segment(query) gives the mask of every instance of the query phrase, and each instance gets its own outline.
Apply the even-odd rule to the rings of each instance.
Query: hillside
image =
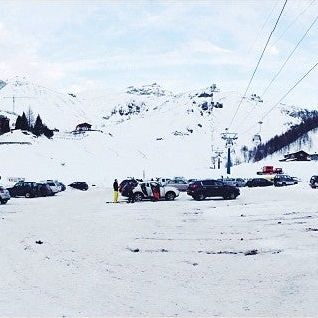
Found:
[[[224,171],[210,169],[211,165],[212,147],[224,150],[225,141],[221,139],[221,134],[227,128],[241,97],[235,92],[221,92],[213,86],[201,90],[182,93],[174,93],[166,90],[156,83],[139,87],[131,86],[121,92],[102,91],[80,96],[70,95],[66,93],[60,93],[26,81],[9,81],[0,89],[1,105],[1,114],[10,117],[12,122],[16,115],[31,108],[34,114],[40,113],[43,120],[49,127],[59,129],[52,139],[22,134],[18,131],[0,136],[0,161],[6,163],[1,167],[0,176],[23,176],[30,179],[57,178],[67,181],[86,180],[92,183],[109,183],[114,177],[123,178],[129,176],[142,177],[145,172],[146,177],[184,175],[190,177],[203,177],[224,174]],[[291,108],[283,105],[274,109],[271,115],[264,120],[260,132],[258,122],[265,109],[270,108],[265,102],[260,105],[251,100],[244,100],[231,129],[238,133],[239,138],[233,148],[233,162],[243,161],[242,147],[247,146],[250,150],[254,145],[252,140],[255,134],[261,134],[262,142],[287,130],[291,125],[299,123],[300,119],[291,114]],[[77,124],[85,121],[89,122],[97,130],[76,135],[70,133]],[[3,98],[8,96],[33,97],[26,99],[16,99],[15,112],[12,114],[12,99]],[[318,144],[314,141],[305,145],[310,152],[315,152]],[[15,142],[28,142],[21,144],[6,144],[8,138]],[[296,143],[290,147],[289,151],[297,150],[300,146]],[[225,165],[225,150],[222,156],[222,169]],[[315,141],[316,134],[312,133],[312,137]]]
[[[10,118],[13,123],[17,115],[21,115],[23,111],[27,113],[30,108],[35,118],[39,113],[46,124],[52,129],[73,130],[78,122],[88,121],[89,118],[85,110],[84,105],[76,96],[65,93],[58,92],[52,89],[30,82],[23,78],[17,77],[6,81],[1,81],[0,86],[0,114],[4,115]]]

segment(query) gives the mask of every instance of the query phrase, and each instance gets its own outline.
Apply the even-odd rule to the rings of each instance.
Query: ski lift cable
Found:
[[[316,18],[314,20],[303,35],[295,46],[294,48],[284,62],[279,70],[274,76],[265,89],[261,95],[263,99],[263,97],[276,79],[282,71],[298,47],[305,38],[314,25],[317,21],[318,20],[318,16],[316,16]],[[256,103],[253,107],[247,114],[243,120],[243,123],[248,118],[255,109],[256,107]]]
[[[252,107],[248,112],[246,116],[245,116],[243,120],[239,121],[239,123],[244,123],[250,116],[257,107],[257,106],[259,102],[257,101],[256,100]],[[237,125],[238,127],[241,125]],[[251,103],[250,101],[247,102]]]
[[[289,94],[293,89],[297,87],[300,83],[301,82],[317,67],[318,63],[318,62],[315,64],[301,77],[283,96],[267,113],[265,113],[261,119],[263,121],[265,117],[267,117],[271,111],[279,105]]]
[[[287,97],[305,78],[318,66],[318,62],[312,66],[294,85],[287,91],[273,107],[262,116],[261,121],[263,122],[264,119]],[[256,126],[255,124],[241,134],[243,135],[247,133]]]
[[[318,20],[318,16],[316,16],[316,17],[309,27],[300,39],[294,48],[288,56],[277,73],[274,76],[265,89],[261,95],[263,97],[276,79],[282,71],[298,47],[305,38],[314,25],[317,21]]]
[[[304,8],[296,17],[286,28],[271,46],[270,48],[274,47],[286,33],[292,25],[296,23],[299,18],[311,7],[316,0],[312,0],[307,7]]]
[[[249,48],[247,52],[248,55],[253,48],[257,42],[260,35],[266,25],[271,17],[279,1],[280,0],[277,0],[271,10],[263,24],[256,36],[252,44]]]
[[[269,35],[267,40],[260,57],[250,79],[243,96],[240,101],[233,116],[231,121],[230,122],[229,127],[231,127],[238,112],[240,108],[244,98],[245,98],[249,88],[256,73],[261,61],[263,57],[270,40],[279,22],[283,12],[286,6],[288,0],[285,0],[284,4],[277,19],[273,28]]]
[[[318,20],[318,16],[316,16],[316,17],[309,27],[300,39],[294,48],[284,62],[279,70],[274,76],[265,89],[261,95],[263,99],[263,97],[276,79],[282,71],[286,65],[287,63],[294,53],[303,40],[304,40],[308,33],[312,28],[317,21]],[[246,121],[251,114],[255,109],[256,107],[256,103],[253,107],[247,114],[243,120],[243,122]]]

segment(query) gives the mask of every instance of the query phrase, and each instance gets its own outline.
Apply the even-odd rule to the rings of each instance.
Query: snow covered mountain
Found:
[[[209,168],[212,164],[211,157],[216,149],[222,151],[222,167],[225,167],[225,142],[220,136],[230,126],[230,131],[238,132],[238,138],[232,152],[234,163],[243,160],[242,146],[246,146],[250,149],[256,144],[255,135],[260,136],[263,142],[287,130],[292,125],[299,123],[301,119],[294,115],[297,110],[283,105],[277,107],[259,124],[262,114],[272,106],[269,104],[256,102],[253,97],[243,100],[240,109],[231,126],[230,122],[242,97],[237,92],[223,92],[214,85],[202,90],[176,94],[166,90],[156,83],[139,87],[131,86],[120,92],[103,91],[85,96],[76,96],[72,94],[62,93],[19,79],[3,82],[0,92],[0,114],[10,117],[11,121],[20,113],[31,108],[34,114],[39,113],[46,124],[51,128],[59,129],[51,140],[44,137],[34,138],[32,134],[26,135],[18,131],[0,136],[0,161],[5,163],[1,168],[0,175],[11,176],[24,176],[28,178],[57,178],[68,181],[83,179],[93,183],[100,182],[108,182],[116,177],[121,178],[129,176],[143,177],[184,175],[191,177],[204,177],[223,173]],[[71,133],[78,123],[89,122],[94,130],[78,134]],[[313,135],[311,141],[306,147],[313,153],[317,146],[316,139]],[[15,98],[15,108],[13,112],[12,95],[21,99]],[[301,146],[296,143],[289,150],[297,149]]]
[[[52,129],[56,128],[64,130],[70,130],[74,129],[76,124],[80,122],[89,120],[88,116],[83,105],[74,94],[62,93],[28,81],[24,78],[16,77],[12,79],[0,82],[0,114],[10,117],[12,122],[13,122],[17,115],[21,115],[23,111],[26,113],[31,110],[35,118],[39,113],[44,122]]]

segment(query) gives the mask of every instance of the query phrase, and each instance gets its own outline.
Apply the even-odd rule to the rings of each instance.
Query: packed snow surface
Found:
[[[11,199],[8,204],[0,207],[0,257],[2,261],[0,269],[1,316],[214,316],[315,316],[318,309],[318,255],[317,251],[318,227],[318,191],[310,188],[306,181],[297,185],[283,188],[243,188],[239,197],[232,201],[215,199],[196,202],[183,193],[175,202],[150,202],[106,204],[111,198],[111,190],[94,187],[85,192],[70,189],[53,197],[29,199]]]

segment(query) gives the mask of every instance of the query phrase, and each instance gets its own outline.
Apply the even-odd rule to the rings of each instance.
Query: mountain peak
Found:
[[[162,89],[160,85],[156,83],[154,83],[147,85],[143,85],[139,87],[131,86],[127,87],[126,93],[127,92],[128,94],[141,95],[147,95],[162,96],[171,95],[171,92],[165,91],[167,90]]]

